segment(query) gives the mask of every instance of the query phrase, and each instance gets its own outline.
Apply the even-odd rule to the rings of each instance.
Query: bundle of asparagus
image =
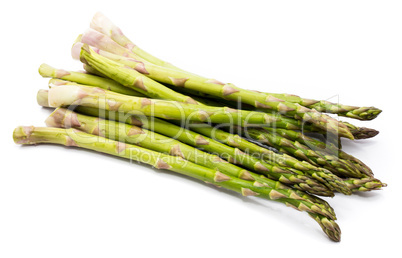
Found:
[[[303,98],[295,95],[260,92],[240,88],[230,83],[224,83],[188,72],[159,59],[141,49],[128,39],[117,26],[98,12],[92,20],[89,30],[78,37],[72,48],[72,56],[82,61],[86,72],[76,72],[57,69],[45,64],[40,65],[39,72],[43,77],[50,77],[49,90],[39,90],[37,96],[38,105],[56,109],[46,120],[47,127],[20,126],[15,129],[13,136],[16,143],[21,144],[51,143],[93,150],[138,161],[162,169],[169,170],[238,192],[245,196],[254,196],[279,202],[309,214],[333,241],[340,241],[340,231],[333,208],[319,196],[334,196],[335,191],[349,196],[352,192],[377,190],[387,185],[374,177],[371,169],[363,162],[342,150],[339,138],[362,139],[374,137],[378,132],[374,129],[360,128],[349,123],[339,121],[325,113],[362,120],[374,120],[382,111],[373,107],[359,107]]]

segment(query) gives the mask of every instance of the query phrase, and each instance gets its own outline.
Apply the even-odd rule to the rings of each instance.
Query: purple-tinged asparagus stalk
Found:
[[[116,43],[111,43],[112,39],[100,33],[99,37],[94,31],[87,31],[82,37],[82,42],[108,52],[125,57],[133,58],[132,62],[135,70],[152,79],[178,87],[182,87],[187,88],[233,101],[239,101],[251,105],[270,112],[275,111],[302,121],[309,122],[322,130],[327,131],[333,134],[352,139],[355,139],[346,126],[334,119],[313,109],[309,109],[300,105],[282,100],[270,95],[249,90],[242,89],[230,83],[225,84],[213,79],[209,79],[179,70],[175,70],[155,65],[138,59],[133,55],[128,53],[124,49],[119,49]],[[104,70],[100,70],[95,63],[91,63],[90,57],[96,57],[96,53],[88,47],[83,47],[80,55],[81,60],[88,63],[101,73],[107,75]],[[104,59],[97,57],[99,61],[108,62]]]

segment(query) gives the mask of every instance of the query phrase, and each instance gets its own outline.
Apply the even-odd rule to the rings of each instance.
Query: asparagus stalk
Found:
[[[112,92],[91,87],[79,86],[61,86],[56,88],[51,89],[49,93],[55,93],[49,95],[49,103],[56,107],[67,105],[76,104],[103,109],[128,113],[133,113],[154,116],[161,118],[177,120],[185,119],[192,121],[218,123],[226,123],[244,126],[274,126],[280,128],[288,128],[293,126],[281,120],[286,117],[273,114],[241,110],[237,110],[225,107],[213,107],[181,103],[173,101],[155,100],[123,95]]]
[[[98,88],[82,86],[61,86],[49,89],[49,104],[53,107],[58,107],[75,104],[115,111],[152,116],[169,119],[177,120],[186,119],[190,121],[195,121],[202,122],[207,121],[215,123],[232,123],[243,126],[254,125],[264,125],[277,122],[280,119],[264,113],[238,110],[227,108],[204,106],[182,103],[173,101],[157,100],[124,95],[105,90]]]
[[[83,64],[83,67],[86,72],[92,75],[95,75],[100,77],[107,78],[106,76],[102,74],[98,71],[89,65],[87,64]]]
[[[245,141],[242,145],[248,145],[242,149],[256,149],[262,154],[263,153],[268,156],[268,160],[267,158],[266,161],[271,160],[275,155],[276,154],[271,151],[267,150],[266,148],[262,148],[257,145]],[[55,79],[53,79],[49,81],[50,84],[63,85],[70,85],[73,83],[69,83],[66,81],[59,80]],[[228,136],[227,140],[228,139],[233,140],[237,140],[237,142],[241,141],[241,138],[237,139],[227,135],[225,136],[225,132],[220,130],[219,134],[216,136],[223,134],[223,138],[221,136],[221,140]],[[298,133],[296,132],[287,130],[283,130],[277,129],[277,131],[282,132],[283,132],[287,131],[289,135],[293,135]],[[296,160],[292,161],[293,165],[295,164],[299,166],[299,168],[295,167],[297,169],[299,169],[303,167],[299,161]],[[365,166],[364,169],[367,169],[367,165],[366,167],[363,163],[359,164],[356,164],[356,166],[361,166],[359,165]],[[120,88],[114,88],[116,92],[120,92]],[[137,92],[137,95],[141,96],[141,94]],[[225,143],[230,145],[230,141]],[[209,126],[205,124],[202,126],[206,126],[208,127]],[[290,158],[285,160],[290,161]],[[278,159],[275,160],[281,160],[282,158]],[[96,84],[91,81],[90,80],[91,83]],[[217,131],[213,133],[218,133],[218,131]],[[238,143],[233,142],[237,145]],[[265,130],[269,130],[268,128]],[[100,85],[104,86],[103,84]],[[256,153],[255,150],[254,153]],[[94,78],[97,79],[99,78]]]
[[[286,126],[281,128],[292,130],[299,130],[305,133],[317,133],[322,134],[329,137],[334,138],[338,141],[338,138],[343,136],[339,134],[334,134],[328,131],[323,130],[319,128],[313,124],[305,122],[288,117],[282,116],[281,119]],[[376,136],[379,132],[374,129],[362,127],[358,127],[346,122],[339,121],[343,126],[347,127],[355,139],[365,139],[370,138]]]
[[[269,187],[281,189],[288,189],[290,188],[279,182],[271,180],[265,177],[243,169],[243,170],[237,172],[236,176],[240,178],[245,180],[253,178],[257,182],[264,185],[268,185]],[[308,200],[318,205],[330,213],[335,219],[335,214],[331,206],[325,201],[317,197],[295,189],[293,189],[296,193],[304,199]],[[139,122],[141,121],[133,118],[128,120],[130,125],[136,124],[144,126],[142,127],[153,129],[158,132],[162,134],[166,131],[162,128],[165,128],[164,124],[161,125],[157,123],[159,119],[142,119],[144,122],[144,124]],[[113,118],[117,119],[117,121],[122,121],[123,123],[125,119],[121,119],[124,115],[121,116],[112,114],[112,112],[101,111],[89,108],[79,106],[74,108],[83,114],[95,115],[96,116],[103,114],[104,117]],[[48,90],[39,90],[37,96],[38,104],[45,107],[49,107],[48,102]],[[183,131],[181,128],[171,124],[172,130],[168,130],[172,133],[166,135],[173,137],[183,134],[189,135],[193,134],[196,136],[198,135],[194,133],[185,129]],[[288,158],[294,159],[292,157],[288,156],[283,158],[284,161]],[[210,152],[215,153],[215,150]],[[176,132],[173,130],[176,129]]]
[[[137,55],[128,49],[116,43],[112,38],[89,27],[84,33],[79,35],[77,39],[74,43],[81,42],[109,52],[114,54],[128,57],[143,62],[149,62],[141,57]],[[74,44],[71,50],[76,51],[73,49],[78,47]]]
[[[223,156],[225,158],[235,160],[238,153],[235,148],[230,149],[228,146],[212,139],[189,130],[162,120],[153,117],[135,116],[112,111],[101,110],[94,108],[82,106],[79,106],[74,109],[83,114],[110,119],[133,125],[137,125],[178,140],[189,145],[199,148],[201,148],[210,153],[216,153]],[[295,180],[294,177],[287,178],[282,175],[278,180],[287,185],[292,185],[298,189],[310,192],[311,193],[324,196],[333,196],[333,194],[327,187],[321,187],[313,180],[308,181],[308,184],[293,185],[299,180]],[[40,90],[38,93],[38,104],[44,106],[50,106],[48,103],[48,90]],[[283,154],[282,158],[286,164],[292,164],[292,157]],[[281,166],[268,164],[271,168],[275,167],[283,170]],[[255,168],[251,165],[250,169],[255,171]],[[233,153],[233,156],[228,156],[227,153]],[[351,181],[348,186],[353,185],[353,181]],[[261,166],[257,165],[256,167],[261,169]],[[244,162],[244,158],[239,160]],[[265,180],[263,176],[261,180]],[[296,169],[291,172],[297,171]],[[300,165],[298,169],[301,169]]]
[[[42,77],[60,79],[75,82],[79,84],[89,85],[98,87],[104,89],[113,91],[119,93],[132,96],[144,97],[144,95],[132,89],[125,87],[118,83],[110,79],[101,77],[94,75],[77,72],[71,71],[61,70],[63,69],[57,69],[46,64],[42,64],[39,68],[39,72]]]
[[[178,101],[181,102],[195,104],[200,104],[190,97],[184,95],[174,91],[167,87],[153,80],[142,74],[146,72],[143,67],[143,63],[138,61],[138,65],[134,68],[132,68],[103,57],[98,54],[87,45],[82,45],[80,56],[81,62],[88,64],[99,72],[125,86],[133,89],[149,97],[154,98]]]
[[[274,132],[273,130],[269,132],[266,130],[259,128],[248,128],[245,132],[241,132],[242,130],[240,127],[237,131],[250,137],[262,143],[267,144],[278,149],[281,152],[287,153],[296,157],[304,160],[315,166],[321,166],[326,169],[339,176],[354,177],[361,178],[365,176],[352,164],[349,164],[341,160],[337,157],[333,155],[325,154],[323,155],[320,153],[311,149],[304,145],[296,141],[294,142],[287,139]]]
[[[197,96],[209,99],[211,99],[215,102],[221,106],[226,106],[237,109],[242,109],[252,111],[265,111],[254,107],[240,102],[236,102],[228,100],[213,98],[213,96],[201,93],[185,88],[179,88],[175,87],[176,91],[180,92],[189,96]],[[304,123],[302,121],[290,118],[291,117],[282,117],[283,122],[286,122],[288,125],[287,129],[292,130],[301,130],[306,133],[318,133],[329,137],[329,139],[335,139],[337,145],[340,144],[338,135],[328,134],[328,132],[324,131],[309,123],[308,122]],[[359,127],[347,122],[343,121],[338,121],[349,129],[355,139],[366,139],[374,137],[379,133],[377,130],[369,128],[363,127]],[[270,113],[275,113],[274,111]]]
[[[379,109],[374,107],[361,107],[345,105],[337,103],[333,103],[325,100],[315,100],[302,98],[298,96],[290,94],[279,94],[267,93],[274,96],[280,99],[288,101],[293,103],[297,103],[303,106],[322,112],[336,114],[342,116],[356,119],[361,120],[371,120],[377,117],[377,116],[383,111]]]
[[[54,86],[68,85],[83,86],[94,86],[92,85],[88,85],[80,84],[75,82],[62,80],[58,79],[50,79],[48,83],[49,87],[50,88]],[[202,99],[197,97],[193,97],[197,102],[203,105],[214,106],[220,106],[213,101],[211,101],[207,99]],[[146,97],[144,95],[138,92],[133,93],[135,94],[131,94],[131,96],[144,97]],[[117,90],[116,90],[114,92],[123,94],[125,93],[122,93]],[[107,90],[109,90],[108,89],[104,87],[99,87]]]
[[[123,53],[114,52],[114,54],[120,55],[119,60],[124,60],[125,64],[121,64],[122,67],[127,66],[157,81],[173,85],[179,87],[184,87],[222,98],[236,101],[239,100],[247,104],[270,111],[277,111],[300,120],[311,122],[320,129],[352,139],[353,137],[348,128],[334,119],[328,116],[294,103],[284,101],[273,96],[239,88],[231,84],[225,84],[213,79],[208,79],[188,73],[159,66],[146,62],[130,58],[125,58]],[[94,56],[95,51],[84,44],[81,53],[81,60],[88,63],[101,73],[105,74],[105,71],[98,67],[88,59],[88,56]],[[84,35],[83,38],[94,37],[84,42],[94,46],[94,42],[98,42],[105,38],[94,35]],[[100,49],[106,52],[111,52],[105,46],[109,44],[108,42],[103,42],[95,45]],[[116,63],[104,57],[103,62],[111,64]],[[110,54],[109,57],[117,55]],[[110,76],[117,75],[115,73]]]
[[[269,149],[253,143],[238,135],[221,130],[217,126],[213,127],[205,123],[192,123],[186,125],[191,130],[197,132],[203,135],[225,144],[234,148],[238,148],[244,152],[261,159],[268,163],[273,163],[285,167],[293,168],[297,170],[303,171],[313,169],[312,165],[304,161],[300,161],[294,157],[284,154],[277,153]]]
[[[314,179],[303,175],[296,174],[292,171],[286,171],[278,167],[262,162],[258,159],[245,154],[239,150],[217,142],[213,141],[214,148],[207,150],[208,152],[219,153],[227,160],[240,162],[245,164],[248,169],[262,173],[275,180],[298,187],[298,189],[309,191],[311,193],[327,196],[332,196],[333,194],[329,189]],[[102,94],[106,92],[95,88],[79,86],[59,86],[49,90],[48,102],[50,107],[60,107],[75,104],[91,107],[96,109],[100,107],[110,111],[123,111],[121,107],[131,101],[122,101],[118,99],[123,96],[115,93],[109,93],[108,97]],[[208,149],[212,143],[200,135],[196,135],[187,142],[185,141],[189,134],[188,132],[179,135],[184,138],[178,140],[188,144],[193,144],[197,147]],[[151,123],[147,129],[154,131],[158,128],[162,129],[162,134],[166,135],[168,130],[172,128],[170,123],[157,119],[158,125]],[[138,118],[136,122],[134,119],[133,123],[143,125],[147,123],[147,119],[143,115],[147,115],[157,114],[152,110],[141,110],[146,113],[136,113]],[[180,126],[173,129],[174,135],[167,135],[173,138],[178,137],[177,133],[183,130]],[[132,108],[124,111],[133,114],[133,113]],[[94,116],[102,116],[102,114],[97,114]],[[103,102],[98,106],[98,101]],[[165,106],[164,112],[168,112]],[[142,106],[141,101],[138,106]],[[154,121],[156,119],[150,118]]]
[[[180,119],[184,116],[189,119],[194,119],[201,121],[199,114],[199,107],[192,110],[191,106],[200,107],[199,105],[194,105],[178,103],[172,103],[180,108],[178,109],[168,101],[159,101],[133,97],[128,97],[124,95],[102,90],[98,88],[79,86],[61,86],[49,89],[49,105],[52,107],[60,107],[68,105],[79,105],[129,113],[133,113],[143,115],[147,115],[165,118],[171,118]],[[268,164],[252,157],[249,159],[247,155],[239,150],[228,147],[233,151],[227,159],[233,162],[246,162],[249,169],[268,175],[277,180],[280,178],[288,183],[296,183],[305,189],[304,185],[316,187],[316,185],[321,186],[318,182],[302,175],[295,175],[290,172]],[[214,122],[232,123],[234,120],[241,121],[242,117],[236,117],[237,112],[230,113],[236,115],[233,117],[221,112],[221,114],[213,114],[211,108],[209,114],[209,119]],[[261,117],[254,117],[251,114],[247,119],[252,122],[261,122]],[[208,111],[203,110],[202,115],[207,114]],[[264,113],[255,113],[259,116]],[[222,154],[230,153],[226,151]]]
[[[381,110],[373,107],[359,107],[343,105],[321,100],[322,101],[300,98],[299,96],[287,94],[280,94],[268,93],[268,94],[280,99],[301,105],[322,112],[327,112],[362,120],[369,120],[373,119],[381,113]],[[121,46],[126,48],[134,53],[135,57],[156,65],[174,70],[183,71],[183,70],[167,62],[161,60],[141,49],[137,46],[124,35],[121,29],[114,24],[106,17],[102,14],[98,12],[94,16],[89,27],[107,36]]]
[[[74,110],[80,113],[92,116],[106,118],[106,119],[118,121],[132,125],[136,125],[146,129],[151,130],[169,137],[174,138],[182,142],[195,147],[203,149],[208,152],[212,153],[216,153],[225,157],[228,158],[227,151],[228,146],[209,138],[189,130],[159,119],[153,117],[151,118],[143,116],[135,116],[113,111],[100,110],[100,109],[82,106],[77,106]],[[313,181],[309,181],[310,188],[305,188],[309,185],[305,184],[295,187],[309,192],[313,194],[325,196],[333,196],[333,193],[326,188],[320,187],[318,185],[312,186]],[[48,99],[48,90],[40,90],[38,93],[38,104],[49,108]],[[289,184],[289,180],[283,177],[278,180],[285,184]],[[260,175],[260,180],[264,180],[260,183],[270,183],[265,181],[264,176]],[[350,181],[348,187],[353,186],[353,181]],[[282,159],[286,159],[290,156],[285,155]],[[232,152],[236,153],[235,148]]]
[[[137,145],[147,149],[175,156],[179,156],[196,164],[220,171],[225,174],[253,182],[253,185],[264,187],[264,186],[276,189],[282,189],[281,192],[285,194],[290,199],[294,199],[298,203],[297,207],[304,205],[320,214],[334,219],[333,211],[322,205],[311,202],[312,198],[303,198],[304,194],[292,190],[280,183],[266,178],[262,178],[257,174],[226,162],[217,156],[202,151],[173,139],[151,131],[135,126],[84,115],[73,112],[63,108],[58,108],[46,119],[46,125],[54,127],[71,128],[75,128],[87,133],[97,135],[127,143]]]
[[[345,194],[351,194],[351,192],[343,181],[335,175],[324,169],[320,169],[316,168],[311,169],[311,167],[305,166],[307,169],[303,170],[303,173],[310,176],[315,179],[327,186],[330,190],[341,192]],[[210,126],[201,126],[193,126],[190,128],[194,131],[204,135],[208,137],[215,138],[217,134],[222,133],[214,128]]]
[[[118,44],[132,52],[135,56],[154,64],[176,70],[181,70],[181,69],[150,54],[140,48],[127,38],[120,29],[101,13],[97,12],[94,16],[90,24],[91,28],[101,33],[106,35]]]
[[[128,58],[97,49],[94,50],[88,47],[84,47],[85,51],[81,51],[81,58],[85,62],[87,62],[95,66],[94,60],[99,62],[98,70],[103,69],[103,72],[110,77],[129,87],[132,86],[135,77],[131,77],[127,80],[127,74],[124,68],[130,67],[137,71],[145,74],[151,78],[167,84],[172,84],[173,77],[167,76],[159,71],[160,69],[152,64],[147,64]],[[309,131],[317,131],[323,133],[327,133],[327,130],[324,130],[316,125],[309,125],[299,120],[286,117],[282,118],[286,123],[289,129],[300,129],[302,128]],[[365,128],[363,130],[348,123],[340,122],[340,127],[344,127],[352,131],[353,137],[357,137],[358,139],[374,137],[379,132],[373,129]],[[178,87],[178,91],[188,95],[195,91],[187,88]],[[207,104],[215,106],[220,106],[219,104],[206,102],[198,98],[192,98],[198,100],[198,104]],[[75,51],[80,50],[83,45],[78,44],[79,47],[73,47]],[[77,58],[80,56],[77,52],[72,54]],[[165,97],[156,97],[163,99],[169,99]],[[155,97],[154,95],[144,94],[148,96]],[[224,105],[228,104],[227,101],[221,100],[224,101]],[[203,96],[203,93],[199,93],[198,96]],[[346,137],[345,134],[340,134],[340,136]],[[120,63],[120,70],[117,62]],[[164,90],[159,88],[159,92]],[[109,61],[111,60],[116,61],[116,62]],[[170,98],[170,99],[175,100],[174,98]],[[241,101],[241,98],[237,99]]]
[[[353,156],[346,153],[333,144],[329,142],[325,143],[321,141],[305,135],[301,132],[296,131],[277,128],[278,129],[268,128],[264,128],[266,131],[278,134],[281,136],[290,140],[299,142],[325,156],[327,154],[336,156],[355,167],[360,171],[368,176],[373,176],[373,173],[371,169],[361,161]]]
[[[249,181],[232,177],[218,171],[214,170],[192,163],[181,158],[160,153],[136,146],[115,141],[101,137],[92,135],[73,129],[63,129],[47,127],[46,128],[21,126],[15,129],[13,135],[14,141],[18,144],[22,144],[29,145],[41,143],[50,143],[83,148],[129,159],[151,165],[158,169],[165,169],[169,170],[210,183],[214,184],[239,193],[245,196],[256,196],[267,199],[282,199],[290,206],[294,206],[294,199],[288,199],[286,195],[282,195],[279,190],[255,186]],[[309,215],[315,219],[323,229],[323,230],[333,241],[340,241],[340,231],[338,226],[332,219],[316,213],[312,211],[308,211]]]
[[[84,148],[122,157],[151,165],[159,169],[165,169],[191,176],[198,179],[219,185],[230,180],[221,173],[195,164],[184,160],[182,158],[167,155],[148,150],[147,149],[123,143],[92,135],[73,129],[65,129],[46,127],[20,126],[15,129],[13,134],[14,140],[17,144],[26,144],[31,145],[41,143],[51,143]],[[220,177],[228,180],[215,180]],[[147,156],[146,160],[143,156]],[[231,188],[235,187],[227,185]],[[239,180],[237,182],[243,182]]]
[[[221,136],[221,141],[223,139],[222,136],[226,134],[227,140],[225,143],[233,147],[243,147],[243,149],[241,150],[250,149],[258,150],[267,163],[274,159],[278,163],[283,162],[279,165],[284,165],[283,161],[292,167],[299,170],[306,170],[306,162],[304,164],[296,159],[292,158],[288,155],[285,159],[272,151],[267,149],[251,143],[245,140],[240,137],[234,137],[237,135],[229,135],[225,132],[221,130],[215,132]],[[85,86],[79,84],[62,80],[56,79],[52,79],[49,81],[49,85],[72,85]],[[43,106],[48,106],[47,102],[46,104],[41,103],[39,104]],[[206,124],[203,124],[203,126],[210,127]],[[142,95],[139,92],[138,95]],[[257,152],[253,152],[254,155]],[[38,93],[38,98],[40,95]],[[44,92],[39,92],[42,93]]]

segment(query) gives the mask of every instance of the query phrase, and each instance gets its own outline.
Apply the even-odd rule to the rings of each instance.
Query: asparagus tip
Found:
[[[358,131],[355,133],[354,134],[356,139],[366,139],[374,137],[379,134],[379,131],[376,130],[371,128],[361,127],[360,127]]]

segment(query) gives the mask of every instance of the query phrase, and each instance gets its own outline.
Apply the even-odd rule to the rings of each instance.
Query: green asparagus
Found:
[[[141,73],[145,73],[141,64],[144,63],[139,62],[135,69],[103,57],[98,54],[87,45],[84,44],[81,49],[80,56],[81,61],[89,65],[101,73],[127,87],[135,90],[151,98],[179,101],[184,103],[199,104],[192,98],[174,91],[158,82],[154,81]]]
[[[341,192],[345,194],[351,194],[351,192],[343,181],[335,175],[324,169],[312,169],[311,168],[303,170],[303,173],[310,176],[315,179],[327,186],[330,190]],[[191,129],[192,130],[208,137],[215,138],[217,133],[221,133],[214,128],[210,126],[206,126],[200,125],[202,126],[192,126]],[[253,130],[252,128],[248,130]],[[278,146],[273,146],[276,147]]]
[[[118,61],[124,60],[124,64],[121,62],[119,72],[114,72],[109,75],[106,72],[113,69],[112,65],[118,66],[116,62],[112,61],[108,58],[103,58],[95,52],[105,53],[108,52],[106,48],[101,49],[105,52],[95,51],[84,43],[80,56],[82,61],[88,63],[103,74],[117,80],[124,85],[133,85],[133,80],[125,82],[120,81],[124,76],[124,71],[123,67],[129,67],[157,81],[173,85],[179,87],[184,87],[202,92],[208,94],[218,96],[222,98],[237,101],[239,100],[247,104],[260,108],[279,112],[295,118],[301,120],[310,122],[322,130],[341,135],[341,136],[353,139],[353,135],[350,132],[347,127],[330,117],[297,104],[284,101],[271,96],[256,92],[239,88],[231,84],[224,84],[218,81],[197,76],[182,71],[161,67],[150,63],[128,58],[121,56],[111,54],[107,57],[117,56]],[[96,59],[103,64],[97,66],[93,60],[91,61],[91,57]],[[97,38],[92,41],[100,40],[101,39]]]
[[[372,170],[360,160],[348,154],[330,142],[324,142],[313,138],[306,135],[301,132],[296,131],[277,128],[276,129],[270,128],[264,128],[266,131],[278,134],[283,137],[292,141],[296,141],[301,143],[315,151],[322,154],[324,156],[328,154],[337,156],[345,162],[349,163],[357,168],[361,172],[370,177],[373,175]]]
[[[13,135],[14,141],[18,144],[30,145],[41,143],[50,143],[83,148],[121,157],[137,161],[151,165],[158,169],[166,169],[216,185],[240,193],[245,196],[256,196],[267,199],[274,200],[281,199],[289,206],[293,206],[297,200],[288,198],[278,190],[265,187],[254,186],[250,181],[239,179],[225,174],[219,171],[210,169],[190,162],[178,157],[151,151],[147,149],[89,134],[73,129],[62,129],[49,127],[43,128],[44,127],[22,126],[15,129]],[[334,241],[340,241],[340,232],[339,227],[334,220],[311,210],[307,209],[308,214],[316,220],[322,228],[325,233]]]
[[[46,64],[42,64],[39,68],[39,72],[42,77],[48,78],[48,77],[52,78],[65,80],[75,82],[79,84],[95,86],[104,89],[123,94],[133,96],[143,97],[146,96],[136,91],[129,88],[125,87],[118,83],[110,79],[104,78],[94,75],[77,72],[72,71],[68,71],[54,68]]]
[[[300,201],[300,205],[304,205],[320,214],[334,219],[333,210],[327,210],[326,206],[322,206],[311,202],[312,198],[303,198],[304,194],[302,194],[298,191],[293,191],[277,181],[270,180],[252,172],[226,162],[217,156],[204,152],[166,136],[135,126],[79,114],[63,108],[58,108],[46,119],[46,124],[51,127],[74,128],[78,129],[84,132],[131,144],[138,145],[144,148],[163,153],[175,156],[179,156],[196,164],[220,171],[225,174],[235,177],[253,182],[253,185],[278,189],[290,199],[294,199]]]
[[[170,123],[153,117],[149,118],[141,114],[134,117],[129,117],[130,123],[134,125],[138,125],[150,130],[160,133],[190,145],[201,148],[211,153],[217,153],[227,160],[233,162],[239,162],[245,165],[248,169],[262,173],[273,179],[278,180],[283,183],[292,185],[301,190],[305,190],[318,195],[333,196],[332,191],[314,179],[300,174],[296,174],[292,171],[286,171],[276,166],[265,163],[254,157],[247,155],[236,148],[233,148],[202,136],[189,130],[184,131],[180,126],[174,126]],[[123,114],[121,117],[119,112],[117,117],[113,115],[109,117],[107,112],[99,110],[96,105],[85,105],[94,109],[83,109],[89,112],[96,112],[88,114],[101,117],[106,115],[108,119],[122,119],[123,123],[129,116]],[[63,85],[49,90],[49,98],[48,102],[50,107],[60,107],[71,104],[70,102],[61,102],[56,105],[51,101],[53,89],[61,89]],[[65,91],[61,91],[56,94],[65,98],[70,98],[70,94]],[[76,86],[64,86],[69,91]],[[75,103],[80,105],[88,101],[79,101]],[[118,109],[109,108],[109,111],[118,111]]]
[[[257,112],[237,110],[229,108],[225,108],[205,106],[184,103],[172,101],[158,100],[124,95],[105,90],[98,88],[82,86],[60,86],[49,89],[49,104],[53,107],[58,107],[75,104],[103,109],[128,113],[145,115],[168,119],[178,120],[185,119],[192,121],[220,123],[232,123],[244,126],[256,124],[259,125],[274,123],[280,119],[271,115]]]
[[[120,28],[115,25],[106,17],[102,14],[98,12],[94,16],[89,27],[107,36],[113,40],[106,45],[115,45],[114,42],[123,47],[131,51],[134,55],[132,56],[138,60],[154,64],[158,66],[169,68],[173,70],[185,71],[148,53],[137,46],[124,35]],[[321,100],[322,101],[302,98],[298,96],[290,94],[284,94],[264,93],[282,100],[298,104],[322,112],[327,112],[361,120],[371,120],[378,116],[381,112],[381,110],[373,107],[359,107],[343,105]],[[127,52],[120,50],[120,55],[127,56]],[[89,36],[90,40],[94,36]]]
[[[358,191],[362,192],[374,190],[377,190],[387,186],[387,184],[383,183],[379,180],[374,178],[364,178],[360,179],[356,178],[348,178],[344,180],[344,181],[353,192],[358,192]]]
[[[270,131],[260,128],[247,128],[245,131],[241,128],[236,131],[241,134],[244,134],[262,143],[267,144],[274,147],[280,151],[304,160],[315,166],[321,166],[335,174],[340,176],[355,177],[359,178],[364,177],[362,173],[352,164],[347,163],[337,157],[333,155],[326,154],[322,155],[322,154],[309,148],[303,144],[296,141],[291,141],[277,134],[274,130]]]
[[[117,26],[112,23],[109,19],[102,14],[98,12],[94,16],[90,24],[91,28],[110,37],[110,38],[121,46],[126,48],[134,54],[136,58],[140,58],[149,62],[160,66],[169,68],[177,70],[181,70],[181,69],[171,64],[153,56],[140,48],[127,38]]]

